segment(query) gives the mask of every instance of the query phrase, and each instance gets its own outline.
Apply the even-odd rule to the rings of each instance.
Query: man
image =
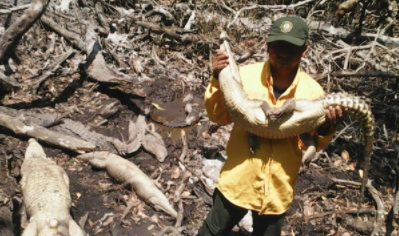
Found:
[[[252,210],[253,222],[253,236],[275,236],[280,234],[284,219],[284,215],[293,200],[294,187],[301,162],[302,150],[306,149],[305,145],[300,141],[299,137],[273,140],[257,137],[259,148],[252,154],[247,139],[246,131],[241,127],[234,125],[226,147],[227,159],[220,174],[214,196],[214,203],[205,221],[198,232],[198,236],[206,236],[227,235],[236,224],[241,220],[248,210]],[[299,63],[307,47],[308,28],[304,20],[297,17],[282,17],[274,22],[267,40],[267,50],[269,54],[268,62],[257,63],[241,67],[240,72],[244,89],[251,99],[266,100],[272,107],[281,105],[288,99],[313,99],[324,95],[322,87],[308,75],[300,70]],[[213,73],[205,94],[205,104],[210,120],[220,124],[227,124],[232,122],[226,109],[217,78],[221,70],[228,65],[228,55],[224,52],[218,52],[213,61]],[[334,127],[337,121],[343,118],[345,112],[339,106],[326,109],[326,122],[311,134],[317,142],[317,149],[324,147],[331,139],[335,131]]]

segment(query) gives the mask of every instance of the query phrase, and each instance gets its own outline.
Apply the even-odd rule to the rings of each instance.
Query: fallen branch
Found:
[[[357,186],[361,186],[361,183],[353,181],[345,180],[334,178],[329,178],[335,183],[349,185]]]
[[[36,94],[39,87],[44,81],[52,75],[59,69],[61,64],[74,54],[75,54],[75,50],[71,49],[63,55],[58,58],[54,63],[49,66],[47,71],[33,84],[31,88],[33,92],[33,94]]]
[[[78,34],[69,31],[62,27],[57,23],[50,18],[47,17],[43,15],[41,18],[42,23],[54,30],[56,33],[62,36],[66,39],[75,47],[81,51],[87,53],[86,45]]]
[[[33,123],[39,126],[46,127],[50,127],[60,122],[63,117],[61,114],[55,112],[47,113],[38,113],[32,112],[28,110],[19,110],[13,109],[8,107],[0,106],[0,113],[2,113],[14,118],[18,119],[24,123],[27,124]]]
[[[316,34],[320,37],[320,33],[325,33],[323,34],[344,38],[348,37],[348,35],[352,33],[352,32],[340,27],[335,27],[325,22],[315,21],[311,21],[308,26],[310,31],[310,34]],[[365,37],[372,41],[376,39],[378,40],[376,41],[384,44],[384,46],[394,47],[398,47],[399,45],[399,38],[396,38],[383,35],[367,33],[364,33],[359,36],[361,37]]]
[[[48,0],[34,0],[30,5],[29,9],[26,10],[23,15],[16,20],[5,32],[0,39],[0,63],[7,59],[9,59],[5,57],[10,57],[10,55],[14,55],[14,50],[17,45],[22,37],[30,28],[43,14],[49,2]]]
[[[106,36],[109,34],[109,23],[107,18],[104,13],[104,10],[102,5],[102,1],[98,1],[95,5],[95,10],[97,14],[99,22],[101,26],[100,28],[99,26],[99,32]]]
[[[30,4],[26,4],[22,5],[13,7],[11,7],[8,9],[0,9],[0,14],[9,14],[17,11],[24,10],[30,7],[32,5]]]
[[[353,76],[360,77],[371,77],[390,78],[399,78],[399,74],[390,73],[379,71],[341,71],[333,73],[333,76],[338,78],[345,77],[355,77]]]
[[[61,124],[55,127],[61,129],[62,132],[67,134],[76,135],[87,142],[92,143],[100,150],[123,154],[127,153],[129,150],[129,144],[127,144],[114,137],[109,137],[96,132],[91,131],[89,126],[87,126],[79,122],[74,121],[69,119],[63,119]]]
[[[174,39],[182,43],[190,43],[194,41],[195,41],[195,37],[190,35],[186,35],[186,33],[192,33],[196,31],[197,30],[187,30],[183,28],[175,27],[162,26],[149,22],[144,22],[135,20],[133,21],[136,25],[149,29],[151,33],[152,32],[154,33],[161,34],[171,39]]]
[[[0,72],[0,80],[7,85],[14,88],[18,88],[21,87],[20,83],[14,79],[5,75],[4,74]]]
[[[35,138],[46,143],[64,148],[75,152],[82,153],[86,151],[92,151],[95,149],[95,145],[79,139],[57,132],[55,132],[41,126],[32,123],[28,125],[25,124],[20,120],[10,116],[0,113],[0,125],[12,131],[16,134]]]

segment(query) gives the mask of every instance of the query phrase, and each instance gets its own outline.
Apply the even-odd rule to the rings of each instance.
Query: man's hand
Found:
[[[325,111],[326,120],[321,126],[317,128],[317,131],[319,135],[323,135],[327,134],[330,130],[331,127],[336,125],[338,123],[344,119],[344,118],[348,113],[348,108],[343,108],[340,106],[329,106]]]
[[[229,63],[228,59],[229,57],[227,53],[223,51],[219,51],[214,58],[212,63],[213,73],[213,77],[217,79],[221,70],[225,68]]]

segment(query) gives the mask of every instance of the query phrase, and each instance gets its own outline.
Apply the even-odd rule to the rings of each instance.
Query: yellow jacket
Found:
[[[226,198],[235,205],[248,209],[257,211],[261,214],[282,214],[287,210],[293,199],[294,187],[301,162],[302,152],[306,148],[298,137],[276,140],[257,137],[260,148],[256,150],[255,155],[251,154],[246,131],[238,125],[234,125],[226,147],[227,159],[222,169],[218,180],[217,187]],[[291,86],[276,100],[273,94],[273,82],[270,71],[269,62],[248,65],[240,68],[240,72],[244,89],[250,98],[265,100],[272,106],[281,106],[285,100],[292,98],[301,99],[312,99],[325,95],[322,87],[313,79],[305,73],[299,70]],[[227,124],[232,122],[225,106],[223,96],[220,91],[218,81],[212,77],[205,93],[205,105],[210,120],[219,124]],[[332,138],[335,129],[331,129],[328,135],[319,136],[315,130],[312,134],[317,140],[319,150],[325,146]]]

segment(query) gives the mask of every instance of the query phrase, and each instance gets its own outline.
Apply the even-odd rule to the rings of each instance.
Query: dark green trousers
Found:
[[[199,230],[197,236],[224,236],[228,234],[237,223],[247,214],[248,210],[237,206],[228,201],[216,188],[213,198],[213,206],[209,212],[207,217],[203,224]],[[282,226],[285,218],[285,214],[277,215],[259,215],[257,211],[252,211],[253,223],[253,229],[252,236],[277,236],[281,235]]]

